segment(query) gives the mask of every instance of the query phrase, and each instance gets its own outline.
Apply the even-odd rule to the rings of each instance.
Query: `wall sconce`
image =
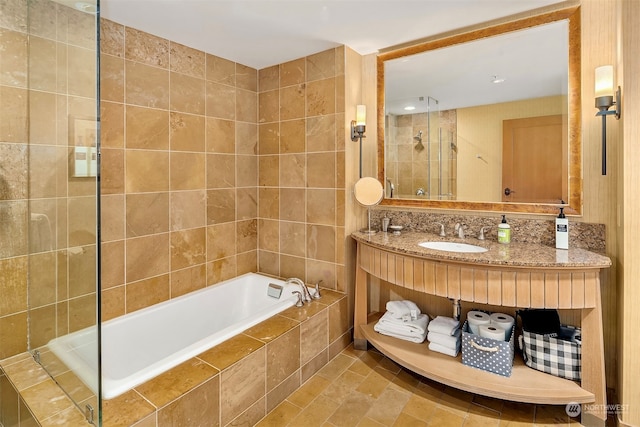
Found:
[[[611,115],[615,115],[616,119],[620,119],[621,111],[621,90],[619,85],[614,95],[613,74],[613,65],[607,65],[596,68],[595,73],[595,107],[599,110],[596,116],[602,116],[602,175],[606,175],[606,116]],[[608,110],[614,105],[614,110]]]
[[[359,140],[360,145],[359,150],[360,150],[359,159],[359,177],[362,178],[362,139],[364,138],[366,119],[366,105],[357,105],[356,112],[356,120],[351,120],[351,139],[354,143]]]

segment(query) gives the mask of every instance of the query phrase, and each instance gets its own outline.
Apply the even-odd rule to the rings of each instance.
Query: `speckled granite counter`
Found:
[[[379,232],[371,235],[367,233],[357,232],[352,233],[352,237],[356,240],[382,249],[404,254],[439,260],[487,265],[536,268],[607,268],[611,266],[611,260],[605,256],[579,248],[574,248],[567,250],[557,250],[553,247],[532,243],[511,242],[510,244],[503,244],[487,240],[482,241],[471,237],[463,239],[448,237],[441,237],[437,235],[423,232],[403,231],[399,236],[391,233]],[[487,252],[479,253],[465,253],[426,249],[417,244],[427,241],[449,241],[470,244],[487,248]]]

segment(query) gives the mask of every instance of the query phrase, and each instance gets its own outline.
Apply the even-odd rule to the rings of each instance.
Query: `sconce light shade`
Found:
[[[364,136],[366,125],[366,105],[357,105],[356,110],[356,120],[351,120],[351,140],[354,142],[359,141],[360,145],[359,174],[360,178],[362,178],[362,140]]]
[[[613,73],[613,65],[606,65],[595,68],[595,107],[599,110],[596,116],[602,116],[602,175],[606,175],[606,116],[611,115],[615,115],[616,119],[619,119],[621,114],[621,88],[618,86],[614,94]],[[614,105],[614,110],[608,111]]]

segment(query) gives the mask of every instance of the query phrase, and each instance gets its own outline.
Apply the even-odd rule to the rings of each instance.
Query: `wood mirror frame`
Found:
[[[569,24],[568,89],[568,174],[569,193],[565,213],[576,215],[582,215],[582,152],[581,129],[581,77],[580,73],[581,61],[580,10],[579,6],[573,6],[503,23],[488,26],[483,28],[418,43],[381,53],[377,57],[377,130],[378,134],[377,155],[377,174],[379,181],[385,183],[385,106],[384,65],[385,61],[458,44],[567,19]],[[385,197],[380,204],[388,206],[451,209],[543,214],[558,214],[558,204],[493,202],[480,202],[443,200],[401,199],[387,198],[385,190]]]

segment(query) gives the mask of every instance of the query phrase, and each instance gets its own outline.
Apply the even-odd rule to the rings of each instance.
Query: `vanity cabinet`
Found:
[[[601,269],[608,268],[611,262],[608,258],[585,251],[575,250],[570,254],[569,261],[555,261],[555,248],[533,247],[529,253],[538,257],[540,263],[525,255],[529,249],[523,244],[511,246],[512,253],[505,255],[497,243],[487,243],[489,251],[481,255],[446,253],[419,248],[416,243],[420,236],[404,237],[396,243],[383,232],[378,236],[369,236],[364,233],[353,233],[357,246],[354,323],[354,347],[365,350],[368,342],[397,363],[419,374],[447,385],[474,393],[512,401],[545,404],[582,403],[582,424],[604,426],[606,418],[606,397],[600,280]],[[511,377],[504,377],[467,366],[462,364],[460,354],[455,358],[428,350],[428,342],[418,344],[386,336],[375,332],[373,327],[382,313],[370,313],[368,309],[368,289],[370,276],[374,276],[391,284],[458,301],[518,308],[581,309],[582,347],[582,381],[579,383],[540,372],[525,366],[520,356],[516,355]]]

